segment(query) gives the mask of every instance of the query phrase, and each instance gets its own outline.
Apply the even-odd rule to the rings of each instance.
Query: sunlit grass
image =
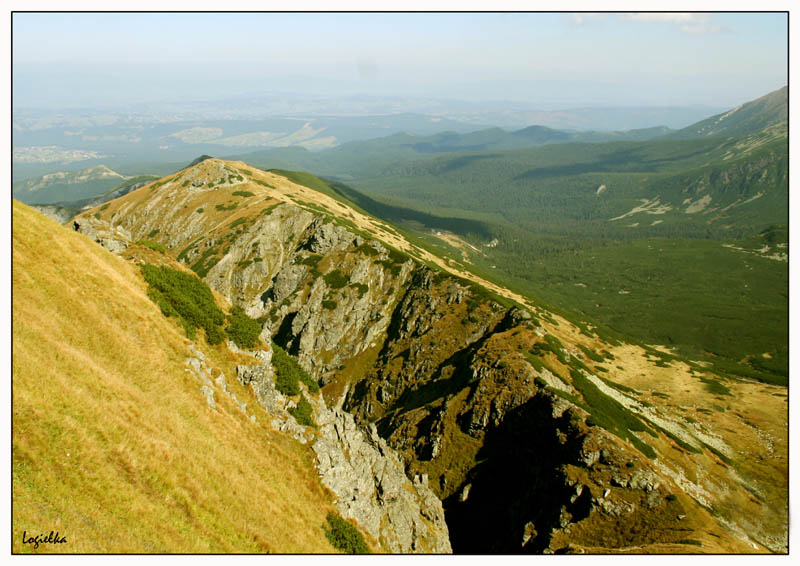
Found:
[[[184,368],[188,345],[179,326],[163,316],[149,298],[137,267],[110,254],[84,237],[61,227],[24,206],[13,203],[13,308],[12,551],[33,552],[31,545],[22,545],[22,534],[58,532],[69,541],[61,545],[40,545],[36,552],[94,553],[159,552],[203,553],[208,552],[335,552],[325,537],[326,515],[333,509],[329,495],[319,483],[308,448],[269,430],[253,399],[240,389],[239,398],[248,401],[249,412],[261,417],[255,425],[219,393],[216,412],[208,407],[196,380]],[[232,366],[221,346],[206,352],[230,373]]]

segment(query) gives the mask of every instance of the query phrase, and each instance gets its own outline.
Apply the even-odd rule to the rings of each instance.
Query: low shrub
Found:
[[[591,414],[587,422],[590,426],[599,426],[613,433],[619,437],[628,440],[644,454],[650,458],[656,458],[655,450],[632,433],[636,431],[644,432],[652,436],[657,435],[635,415],[618,402],[602,392],[579,371],[571,370],[572,384],[581,394],[589,408]]]
[[[705,385],[706,389],[711,393],[717,395],[731,395],[730,389],[719,381],[714,379],[706,378],[701,378],[701,380]]]
[[[299,394],[298,382],[301,381],[306,385],[311,393],[315,393],[319,392],[319,386],[314,380],[299,364],[297,360],[278,345],[272,342],[273,353],[272,362],[276,375],[276,387],[281,393],[291,396]]]
[[[595,362],[600,362],[604,361],[603,356],[584,346],[578,343],[578,348],[583,352],[586,357]]]
[[[229,225],[229,229],[232,229],[247,222],[248,218],[246,217],[241,217],[243,218],[239,218],[234,221]]]
[[[334,547],[346,553],[353,554],[365,554],[370,552],[363,537],[359,531],[350,523],[337,514],[332,512],[326,516],[327,523],[327,527],[324,527],[326,537]]]
[[[298,261],[297,263],[303,265],[308,265],[312,267],[316,267],[319,263],[322,260],[323,256],[318,254],[310,254],[310,255]]]
[[[205,332],[208,343],[213,345],[223,341],[222,327],[224,316],[221,310],[217,307],[210,289],[203,281],[189,274],[164,266],[156,266],[145,264],[140,266],[144,278],[148,285],[148,296],[158,305],[165,316],[176,316],[183,325],[188,337],[193,339],[197,328],[202,328]]]
[[[357,247],[355,251],[358,253],[362,253],[369,256],[377,256],[380,252],[377,250],[368,243],[364,243]]]
[[[349,276],[342,273],[339,269],[336,269],[323,276],[324,281],[330,288],[335,289],[339,289],[344,287],[348,284],[349,280]]]
[[[254,196],[254,193],[253,193],[249,191],[244,191],[238,190],[231,193],[235,196],[249,197]]]
[[[148,248],[161,253],[165,253],[166,251],[164,246],[156,242],[151,241],[147,240],[136,241],[135,245],[136,244]]]
[[[366,284],[360,283],[351,283],[349,286],[357,291],[359,295],[359,298],[363,297],[368,291],[370,287]]]
[[[215,255],[220,252],[216,247],[212,247],[205,250],[201,256],[189,267],[201,277],[205,277],[210,269],[219,262],[220,258]]]
[[[304,395],[301,394],[300,398],[296,407],[289,409],[289,413],[293,416],[298,423],[304,426],[310,426],[315,427],[316,425],[313,419],[313,410],[311,405]]]
[[[248,316],[240,307],[234,306],[228,318],[229,323],[225,331],[228,338],[242,348],[254,348],[258,342],[262,329],[258,321]]]

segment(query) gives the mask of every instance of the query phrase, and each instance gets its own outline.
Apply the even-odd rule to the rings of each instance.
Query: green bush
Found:
[[[358,253],[362,253],[369,256],[377,256],[380,252],[367,243],[364,243],[357,247],[355,251]]]
[[[195,212],[199,214],[204,212],[204,208],[200,208],[195,211]]]
[[[316,268],[320,261],[322,260],[323,256],[318,254],[310,254],[310,255],[296,262],[301,265],[308,265],[314,268]]]
[[[353,554],[368,554],[369,550],[360,532],[350,523],[337,514],[332,512],[327,514],[327,527],[324,527],[326,537],[334,547],[346,553]]]
[[[158,305],[165,316],[177,316],[184,327],[189,338],[194,338],[196,328],[203,328],[208,343],[213,345],[223,341],[222,327],[224,316],[221,310],[217,307],[210,289],[203,281],[192,275],[164,266],[156,266],[144,264],[140,266],[144,279],[149,285],[148,296]]]
[[[229,229],[232,229],[238,226],[247,222],[248,218],[246,217],[241,217],[243,218],[239,218],[234,221],[229,225]]]
[[[219,262],[220,258],[215,256],[219,251],[215,246],[204,251],[195,263],[190,266],[191,269],[201,277],[205,276],[211,268]]]
[[[136,241],[136,245],[140,245],[161,253],[165,253],[166,251],[163,245],[159,244],[159,243],[147,240]]]
[[[650,458],[656,458],[655,450],[632,433],[636,431],[646,432],[652,436],[657,435],[649,428],[635,415],[618,402],[605,394],[601,391],[579,371],[571,370],[572,384],[581,394],[589,408],[591,414],[587,422],[590,426],[599,426],[611,432],[621,438],[629,440],[637,449]]]
[[[403,264],[409,260],[410,256],[403,252],[397,250],[393,248],[389,247],[388,252],[388,256],[390,260],[394,263],[399,264]]]
[[[231,193],[235,196],[249,197],[254,196],[254,193],[253,193],[249,191],[244,191],[238,190]]]
[[[335,300],[323,300],[322,303],[323,308],[324,308],[328,310],[334,310],[337,308],[338,304]]]
[[[273,351],[272,364],[276,374],[276,387],[281,393],[291,396],[299,394],[298,382],[301,381],[306,385],[311,393],[315,393],[319,392],[319,386],[307,372],[302,368],[294,357],[290,355],[282,348],[273,342],[272,345]]]
[[[370,287],[366,284],[360,283],[353,283],[349,285],[349,286],[357,291],[359,295],[359,298],[363,297],[368,291]]]
[[[705,385],[706,389],[711,393],[717,395],[731,395],[730,389],[719,381],[714,379],[706,378],[701,378],[701,380]]]
[[[296,407],[289,409],[289,413],[293,416],[298,423],[304,426],[310,426],[315,427],[316,425],[313,419],[313,410],[311,405],[304,395],[301,394],[300,398]]]
[[[578,348],[591,360],[596,362],[600,362],[604,361],[603,356],[584,346],[578,343]]]
[[[252,348],[257,345],[262,328],[258,321],[248,316],[240,307],[234,306],[228,318],[229,324],[225,331],[228,338],[242,348]]]
[[[226,211],[235,209],[238,205],[238,203],[234,203],[226,207],[224,204],[218,204],[215,206],[216,210],[221,211]]]
[[[339,289],[344,287],[348,284],[349,280],[349,276],[342,273],[339,269],[336,269],[323,276],[324,281],[330,288],[335,289]]]

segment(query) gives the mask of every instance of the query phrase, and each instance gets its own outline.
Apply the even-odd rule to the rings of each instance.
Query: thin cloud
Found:
[[[729,28],[717,25],[712,26],[708,26],[701,24],[697,25],[685,25],[680,28],[683,32],[693,35],[710,35],[723,33],[727,33],[731,31]]]
[[[589,13],[572,13],[569,17],[569,21],[574,25],[578,26],[582,26],[586,24],[594,22],[599,21],[605,18],[605,14]]]
[[[709,25],[710,14],[700,13],[632,13],[619,15],[624,20],[651,23],[660,23],[677,25],[682,32],[692,35],[710,35],[730,32],[731,30],[723,26],[717,25]]]
[[[633,21],[662,23],[685,24],[700,24],[708,21],[708,14],[692,13],[634,13],[621,15],[622,19]]]

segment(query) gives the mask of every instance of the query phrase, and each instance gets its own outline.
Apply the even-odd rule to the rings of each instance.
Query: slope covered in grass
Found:
[[[268,422],[244,389],[238,390],[239,398],[248,402],[248,413],[258,417],[255,424],[220,395],[214,411],[208,406],[196,380],[185,370],[189,343],[176,321],[164,317],[147,295],[147,287],[138,268],[109,253],[85,237],[60,226],[16,201],[13,206],[13,291],[12,552],[127,553],[336,552],[325,537],[326,517],[333,507],[313,468],[308,449],[260,424]],[[224,345],[204,349],[211,364],[225,368],[229,387],[235,386],[230,353]],[[53,529],[68,541],[59,545],[22,545],[22,535],[47,534]]]

